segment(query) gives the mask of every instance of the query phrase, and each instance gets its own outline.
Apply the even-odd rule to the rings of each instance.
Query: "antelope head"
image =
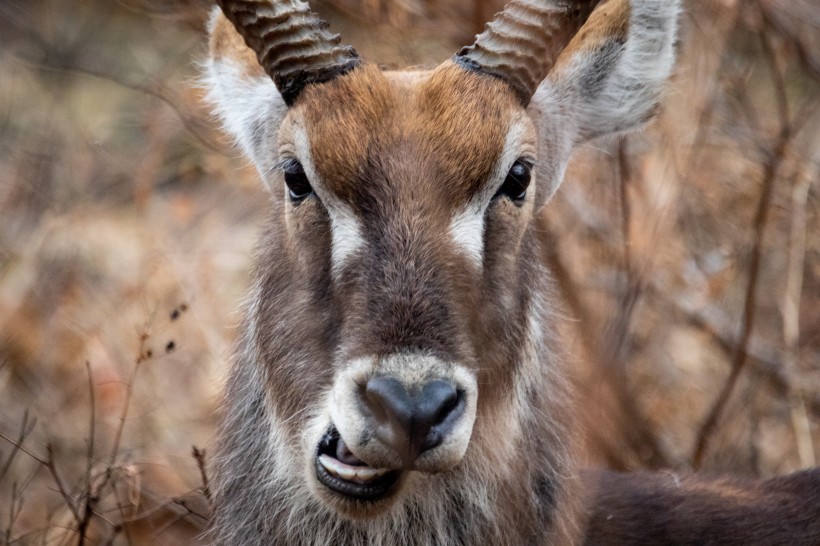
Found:
[[[547,279],[534,217],[557,189],[573,148],[591,138],[631,130],[651,117],[672,64],[676,2],[667,0],[610,0],[596,9],[597,0],[513,0],[472,44],[431,70],[384,71],[360,59],[301,0],[221,0],[212,20],[208,82],[210,97],[223,123],[258,170],[272,198],[272,215],[261,245],[257,280],[227,393],[218,467],[217,504],[250,488],[271,503],[285,495],[305,515],[363,520],[431,505],[486,504],[479,512],[524,496],[548,507],[562,494],[560,477],[571,466],[564,380],[551,343]]]

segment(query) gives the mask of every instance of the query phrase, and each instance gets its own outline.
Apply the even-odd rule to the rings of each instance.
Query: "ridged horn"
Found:
[[[340,36],[329,32],[327,23],[311,11],[308,3],[298,0],[277,1],[265,0],[217,0],[218,4],[229,21],[233,24],[248,46],[254,51],[261,66],[272,79],[288,107],[294,103],[303,89],[310,84],[326,82],[353,69],[360,64],[360,58],[352,47],[340,45]]]
[[[512,0],[476,38],[475,43],[460,50],[453,59],[464,68],[481,72],[501,78],[509,84],[524,106],[528,104],[538,86],[552,68],[561,52],[587,19],[600,0]]]

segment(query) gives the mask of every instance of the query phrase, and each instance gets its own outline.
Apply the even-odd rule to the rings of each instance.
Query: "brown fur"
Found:
[[[382,72],[372,65],[366,65],[325,85],[309,87],[293,113],[304,118],[315,161],[322,177],[334,192],[346,200],[364,199],[363,192],[373,184],[364,184],[361,179],[361,167],[365,165],[375,169],[367,174],[374,179],[380,177],[386,186],[403,170],[401,165],[390,165],[397,159],[416,165],[413,174],[416,179],[408,183],[409,189],[420,197],[429,196],[429,200],[447,211],[464,204],[484,181],[500,155],[512,113],[519,109],[510,90],[499,79],[468,72],[447,61],[423,79],[404,80]],[[303,105],[325,104],[326,108],[316,109]],[[449,182],[439,187],[432,185],[442,179]],[[482,124],[476,124],[477,116],[481,116]]]
[[[739,546],[752,544],[762,546],[774,545],[805,546],[820,544],[820,468],[762,481],[753,481],[725,478],[711,479],[695,476],[677,476],[671,473],[645,473],[620,474],[605,472],[590,473],[584,476],[591,493],[593,509],[584,544],[591,546],[619,545],[676,544]]]
[[[586,544],[817,543],[820,470],[758,483],[682,478],[666,474],[586,474],[584,495],[576,478],[573,416],[565,370],[554,335],[549,282],[540,258],[546,249],[534,221],[538,208],[557,186],[573,146],[584,139],[634,128],[652,111],[671,63],[676,11],[675,2],[611,0],[594,14],[526,111],[503,80],[462,69],[449,61],[428,72],[382,72],[367,63],[327,83],[308,85],[290,109],[263,79],[254,57],[221,17],[211,31],[212,71],[213,96],[228,123],[272,190],[271,216],[261,244],[249,306],[227,385],[214,466],[214,540],[219,544],[561,545],[578,543],[585,519],[580,502],[590,507]],[[473,413],[451,432],[452,446],[436,445],[411,462],[396,459],[379,441],[356,393],[372,378],[390,376],[411,389],[433,379],[450,381],[462,389]],[[356,501],[319,483],[314,463],[321,435],[335,427],[352,451],[370,466],[402,472],[390,496],[371,502]],[[522,203],[494,195],[514,159],[523,154],[536,161],[531,189]],[[313,164],[313,193],[301,200],[289,200],[277,158]],[[623,43],[636,32],[641,49],[631,57]],[[336,264],[334,251],[344,245],[344,260]],[[619,80],[615,65],[629,76]]]
[[[413,510],[414,498],[440,487],[441,501],[429,496],[426,509],[475,519],[466,529],[447,529],[454,543],[475,543],[479,536],[500,544],[567,543],[576,531],[571,480],[557,479],[572,474],[567,437],[571,415],[560,410],[567,394],[555,351],[545,352],[547,345],[529,348],[529,310],[549,287],[541,265],[538,234],[530,228],[533,209],[498,200],[486,213],[487,238],[481,270],[457,250],[447,233],[452,214],[487,183],[501,183],[490,176],[503,150],[505,136],[514,115],[522,115],[511,92],[496,78],[468,72],[447,62],[423,79],[396,77],[365,65],[327,84],[307,88],[284,122],[279,146],[288,151],[295,125],[303,126],[310,138],[311,155],[326,190],[357,212],[367,250],[355,255],[336,279],[330,270],[331,225],[327,210],[315,196],[295,206],[277,197],[269,230],[265,233],[248,333],[227,393],[228,401],[245,396],[247,368],[260,361],[267,388],[264,404],[281,420],[281,441],[308,456],[298,445],[311,409],[305,402],[322,400],[335,375],[349,361],[374,354],[378,359],[406,352],[434,355],[443,362],[458,362],[474,371],[481,394],[469,449],[457,470],[436,475],[414,474],[401,484],[398,513]],[[245,464],[231,458],[247,457],[246,436],[234,437],[244,416],[226,416],[218,450],[223,469]],[[226,482],[227,472],[218,470],[217,506],[249,487],[239,475]],[[387,503],[362,510],[347,507],[342,510],[355,517],[374,519],[392,505]],[[550,323],[546,307],[538,312],[538,330],[549,337]],[[459,503],[483,505],[489,514],[470,516]],[[217,511],[216,525],[233,525],[224,508]],[[284,527],[274,527],[263,536],[294,536]],[[483,493],[468,494],[467,480],[474,480]],[[531,369],[536,361],[547,366],[541,371]],[[537,427],[539,434],[518,436]],[[405,540],[424,542],[422,535]],[[521,399],[513,391],[521,384]]]

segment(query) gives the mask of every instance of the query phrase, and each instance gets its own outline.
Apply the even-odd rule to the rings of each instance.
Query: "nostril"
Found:
[[[433,426],[443,421],[456,406],[458,401],[458,392],[451,383],[441,380],[435,380],[425,385],[422,390],[419,402],[418,412],[419,418]]]
[[[422,451],[429,450],[441,444],[446,436],[451,432],[463,411],[465,406],[464,393],[458,390],[451,383],[441,380],[437,380],[426,384],[422,391],[419,411],[424,430]]]
[[[365,400],[376,420],[393,422],[401,428],[408,428],[412,425],[413,401],[402,384],[396,379],[389,377],[378,377],[368,381],[365,391]]]
[[[400,381],[391,377],[377,377],[368,381],[362,393],[365,406],[373,420],[374,434],[379,440],[392,447],[409,463],[413,461],[419,454],[440,445],[454,427],[465,406],[464,393],[456,389],[452,383],[442,380],[433,380],[410,393]]]

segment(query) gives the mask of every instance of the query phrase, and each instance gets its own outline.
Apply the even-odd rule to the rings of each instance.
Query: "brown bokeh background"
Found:
[[[217,128],[203,101],[196,64],[204,58],[208,1],[117,0],[10,0],[0,4],[0,544],[200,544],[209,510],[203,473],[191,446],[207,451],[216,409],[267,198],[253,170]],[[585,463],[625,470],[644,468],[767,476],[817,464],[820,437],[820,8],[814,0],[689,0],[681,20],[679,59],[658,119],[645,131],[584,146],[575,156],[563,187],[540,219],[556,281],[556,301],[578,391],[576,406]],[[500,0],[326,0],[312,4],[366,59],[389,65],[428,64],[443,60],[467,42],[504,2]]]

